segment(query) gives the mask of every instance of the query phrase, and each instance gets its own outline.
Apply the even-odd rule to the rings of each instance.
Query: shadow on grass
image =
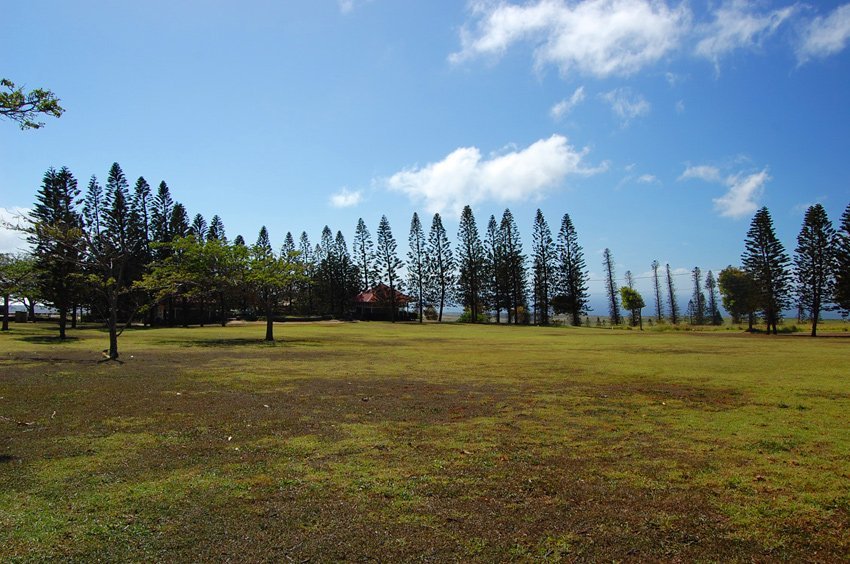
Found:
[[[261,348],[279,346],[311,346],[316,347],[321,346],[321,341],[309,339],[299,339],[277,338],[272,342],[266,341],[260,338],[249,338],[242,337],[236,338],[176,340],[172,339],[160,341],[161,344],[166,344],[184,347],[217,348],[242,347],[254,347]]]
[[[17,340],[35,344],[49,344],[51,345],[67,343],[71,343],[81,340],[77,337],[73,337],[69,336],[64,339],[61,339],[57,336],[25,336],[23,337],[16,337]]]
[[[17,459],[13,455],[5,454],[0,454],[0,464],[5,463],[10,463]]]

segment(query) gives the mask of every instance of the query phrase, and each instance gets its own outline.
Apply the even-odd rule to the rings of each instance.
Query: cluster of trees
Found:
[[[225,323],[234,312],[267,318],[267,340],[273,340],[273,320],[277,314],[348,317],[356,294],[382,283],[390,288],[388,310],[396,315],[398,292],[408,292],[421,320],[426,316],[442,322],[445,307],[462,305],[464,321],[548,325],[554,315],[565,315],[577,326],[589,310],[588,274],[583,252],[570,216],[565,213],[554,235],[540,209],[534,219],[530,254],[525,252],[517,224],[509,208],[498,219],[491,214],[482,238],[470,205],[463,208],[455,246],[450,241],[439,214],[434,215],[427,233],[417,213],[411,218],[406,259],[402,259],[388,219],[382,216],[374,239],[362,218],[357,222],[350,251],[342,232],[325,227],[315,246],[304,231],[297,240],[288,232],[280,250],[273,249],[265,225],[251,246],[239,235],[230,242],[218,214],[208,223],[200,213],[191,218],[183,204],[174,201],[164,180],[155,191],[142,176],[131,187],[120,166],[114,162],[103,185],[93,175],[83,193],[68,168],[46,171],[27,228],[32,255],[3,256],[0,262],[0,282],[6,323],[9,299],[16,297],[32,309],[37,301],[51,306],[58,311],[60,339],[84,309],[106,322],[110,335],[109,358],[118,358],[117,340],[122,328],[137,320],[149,324]],[[758,211],[747,234],[741,268],[729,266],[716,276],[697,267],[690,272],[694,289],[684,317],[692,324],[722,324],[719,296],[735,322],[747,318],[751,328],[759,314],[775,334],[783,310],[796,302],[812,321],[815,335],[820,312],[828,307],[850,310],[850,205],[838,230],[834,229],[820,204],[807,210],[793,264],[776,237],[767,208]],[[637,291],[631,271],[625,273],[626,284],[618,287],[611,250],[605,249],[603,259],[611,325],[622,324],[621,307],[628,311],[631,325],[642,325],[643,296]],[[670,265],[651,264],[656,320],[682,321]]]
[[[324,227],[319,242],[313,245],[304,231],[298,241],[288,232],[279,252],[272,248],[265,225],[252,246],[240,236],[228,241],[222,219],[216,215],[208,223],[200,213],[191,218],[184,205],[174,201],[164,180],[155,191],[142,176],[131,187],[119,164],[113,163],[103,185],[94,175],[83,192],[71,171],[50,169],[44,175],[27,228],[32,255],[3,257],[2,289],[6,305],[11,296],[52,306],[58,313],[60,339],[84,310],[105,321],[110,333],[109,358],[118,358],[117,340],[122,328],[135,321],[173,325],[216,320],[223,324],[234,311],[247,315],[264,315],[267,320],[267,339],[273,340],[273,321],[275,314],[348,316],[357,293],[384,283],[393,302],[403,290],[411,295],[421,321],[425,316],[441,321],[446,306],[463,305],[467,321],[480,323],[492,315],[496,322],[549,324],[552,314],[568,314],[577,326],[588,309],[587,268],[575,228],[568,214],[554,237],[540,209],[535,218],[531,258],[525,254],[517,224],[507,208],[499,221],[492,215],[483,239],[470,206],[463,208],[456,247],[450,241],[439,214],[434,215],[427,235],[417,213],[412,216],[406,261],[399,256],[398,245],[386,216],[381,219],[374,241],[363,219],[358,220],[350,253],[343,232]],[[398,305],[389,303],[394,316]]]
[[[815,336],[822,311],[839,310],[846,314],[850,309],[850,205],[844,210],[838,230],[834,227],[822,205],[816,204],[806,210],[793,258],[789,257],[784,247],[776,236],[768,209],[763,207],[755,214],[747,234],[741,267],[729,267],[720,272],[719,282],[723,296],[723,306],[737,323],[746,317],[751,331],[759,313],[768,327],[768,332],[776,333],[784,311],[796,304],[799,318],[811,321],[811,335]]]
[[[693,325],[722,324],[718,292],[734,323],[748,322],[748,330],[752,331],[756,321],[760,316],[770,333],[776,334],[784,311],[796,304],[799,319],[811,321],[811,335],[815,336],[822,311],[839,310],[845,315],[850,311],[850,204],[844,211],[839,228],[835,229],[822,205],[816,204],[807,209],[792,261],[775,233],[771,217],[766,206],[757,211],[747,233],[741,267],[727,266],[716,278],[711,270],[703,279],[699,266],[690,271],[694,290],[687,306],[686,319]],[[631,312],[631,325],[640,325],[641,308],[646,307],[642,296],[635,290],[631,273],[625,272],[626,285],[618,289],[610,249],[604,249],[603,258],[610,321],[615,325],[621,323],[620,305]],[[666,276],[663,283],[659,274],[660,264],[653,260],[652,273],[656,319],[676,324],[682,321],[670,266],[666,264]],[[666,305],[663,300],[662,283],[667,289]]]

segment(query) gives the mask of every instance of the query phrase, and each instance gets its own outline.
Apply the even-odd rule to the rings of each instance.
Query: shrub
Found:
[[[473,321],[471,312],[466,308],[463,313],[459,317],[456,322],[463,323],[472,323]],[[488,323],[488,318],[484,313],[479,313],[476,321],[474,322],[481,323]]]

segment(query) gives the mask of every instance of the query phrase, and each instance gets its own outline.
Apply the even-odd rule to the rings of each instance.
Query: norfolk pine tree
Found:
[[[487,231],[484,243],[486,250],[486,263],[487,277],[486,289],[487,301],[490,307],[495,313],[496,324],[501,323],[501,312],[507,293],[506,273],[503,238],[503,234],[494,215],[491,215],[488,222]]]
[[[794,259],[797,297],[801,309],[809,314],[812,324],[811,337],[817,336],[817,329],[820,312],[831,299],[834,293],[835,253],[836,233],[822,204],[815,204],[807,209],[802,228],[798,236]]]
[[[833,300],[846,317],[847,313],[850,312],[850,205],[849,203],[842,215],[840,225],[835,240],[835,287]]]
[[[708,292],[707,312],[709,319],[709,323],[713,325],[723,325],[723,320],[719,310],[717,296],[717,282],[711,270],[706,274],[705,287]]]
[[[42,185],[37,194],[34,208],[29,218],[30,224],[28,240],[33,247],[39,290],[42,299],[56,307],[59,313],[59,338],[65,340],[69,307],[75,302],[75,295],[79,287],[77,278],[81,270],[81,255],[82,219],[75,209],[76,199],[79,195],[76,180],[70,170],[64,167],[57,172],[52,167],[44,175]]]
[[[676,292],[673,277],[669,263],[665,264],[666,278],[666,283],[668,294],[669,316],[671,324],[675,325],[678,323],[680,315],[678,302],[676,296]]]
[[[606,291],[608,296],[609,316],[612,325],[618,325],[622,322],[619,307],[617,286],[615,282],[614,265],[610,250],[606,247],[603,252],[603,266],[605,270],[606,280]]]
[[[767,208],[763,207],[756,212],[748,231],[742,260],[744,268],[753,277],[766,324],[769,333],[778,334],[777,326],[782,315],[782,311],[789,303],[790,276],[788,266],[790,261],[781,243],[775,235],[771,217]]]
[[[582,248],[579,244],[576,231],[569,215],[565,214],[562,219],[561,226],[557,237],[556,256],[556,295],[552,302],[556,313],[570,314],[573,326],[581,326],[581,315],[587,313],[589,304],[586,265]]]
[[[521,237],[510,209],[505,209],[501,220],[500,227],[503,237],[505,266],[506,270],[508,318],[508,323],[512,322],[510,317],[513,313],[513,323],[518,325],[522,313],[526,305],[527,278],[526,263],[526,257],[523,253]]]
[[[435,213],[428,236],[428,297],[430,302],[439,304],[438,313],[438,322],[442,321],[444,306],[452,304],[451,291],[454,284],[454,273],[455,263],[451,245],[449,241],[439,213]]]
[[[701,269],[697,266],[692,270],[693,292],[691,300],[693,302],[692,323],[698,325],[704,325],[705,323],[706,300],[702,288],[702,278]]]
[[[653,286],[655,301],[655,310],[657,322],[663,322],[663,313],[661,287],[659,276],[660,263],[656,260],[652,260],[651,267],[653,274]]]
[[[390,289],[390,294],[389,296],[391,312],[391,321],[396,322],[397,306],[397,301],[396,290],[401,291],[401,282],[399,278],[399,271],[403,266],[403,262],[397,257],[397,243],[393,236],[389,222],[384,214],[381,219],[377,232],[377,250],[378,262],[382,280],[386,282]]]
[[[555,247],[550,228],[539,208],[535,217],[533,232],[533,270],[535,297],[534,303],[536,321],[540,325],[548,325],[550,321],[550,302],[553,292],[553,275],[555,268]]]
[[[457,265],[458,269],[457,292],[460,302],[469,313],[471,323],[477,323],[480,315],[484,315],[481,309],[482,301],[482,291],[484,283],[483,274],[486,258],[486,254],[479,235],[473,212],[470,206],[466,205],[463,209],[459,223],[458,236]]]
[[[202,214],[197,213],[193,219],[190,228],[190,233],[195,237],[196,241],[200,242],[204,241],[206,236],[208,227],[207,223]]]
[[[409,236],[409,241],[410,249],[408,253],[408,277],[410,290],[415,293],[418,310],[418,319],[421,324],[423,321],[425,294],[424,290],[426,285],[428,259],[426,242],[423,228],[419,219],[418,214],[414,212],[411,222]]]
[[[375,252],[370,233],[363,219],[359,218],[357,224],[353,244],[353,252],[354,260],[360,272],[360,291],[366,291],[375,286],[376,282]]]

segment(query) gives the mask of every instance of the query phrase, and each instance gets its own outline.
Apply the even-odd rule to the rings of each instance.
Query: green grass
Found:
[[[67,343],[55,341],[52,326],[15,326],[0,339],[0,560],[365,560],[501,560],[626,559],[705,560],[844,559],[850,552],[850,388],[847,353],[850,342],[840,330],[830,337],[748,335],[733,331],[629,331],[593,329],[363,323],[278,324],[276,344],[262,343],[263,326],[128,330],[119,341],[124,364],[98,363],[107,336],[97,329],[75,330]]]

